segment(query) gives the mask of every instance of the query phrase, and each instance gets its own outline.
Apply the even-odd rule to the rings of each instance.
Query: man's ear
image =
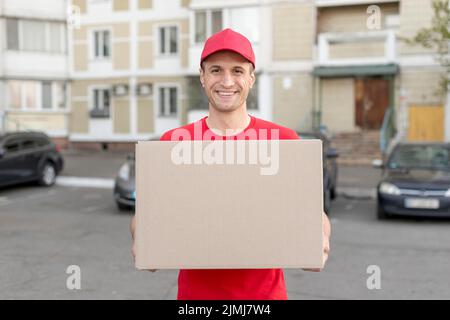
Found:
[[[203,68],[200,68],[199,70],[200,76],[200,81],[203,88],[204,86],[204,72]]]
[[[250,71],[251,82],[250,89],[252,89],[255,83],[256,79],[256,75],[254,70],[252,69],[251,73]]]

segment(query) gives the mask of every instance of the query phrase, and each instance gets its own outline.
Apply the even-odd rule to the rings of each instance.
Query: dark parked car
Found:
[[[382,177],[377,189],[378,200],[377,207],[378,218],[382,219],[393,215],[439,217],[450,217],[450,143],[401,143],[396,146],[389,155],[385,165],[379,160],[374,162],[374,166],[383,169]]]
[[[35,181],[44,186],[50,186],[55,183],[56,177],[63,167],[63,159],[57,147],[45,133],[33,132],[15,132],[0,135],[0,187],[21,183]]]
[[[122,165],[119,171],[115,180],[114,195],[115,200],[117,205],[120,210],[127,210],[135,208],[135,158],[134,154],[130,154],[127,158],[126,162]]]
[[[338,153],[336,149],[331,147],[331,141],[329,137],[320,131],[314,131],[312,132],[297,132],[299,136],[303,139],[318,139],[322,140],[323,156],[323,180],[324,202],[324,209],[327,214],[329,214],[331,209],[331,200],[336,198],[336,191],[338,172],[338,168],[336,160]]]

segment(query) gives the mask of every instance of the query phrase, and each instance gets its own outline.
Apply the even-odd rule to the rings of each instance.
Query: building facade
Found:
[[[324,124],[334,133],[368,130],[381,130],[387,110],[392,110],[399,133],[412,140],[443,140],[443,111],[444,97],[437,93],[438,85],[442,71],[432,52],[421,47],[408,45],[401,39],[412,38],[419,29],[429,26],[433,15],[432,0],[391,1],[349,1],[318,0],[275,5],[272,10],[273,46],[272,58],[275,66],[281,62],[292,66],[288,73],[275,67],[273,80],[275,91],[273,105],[274,120],[294,128],[312,123]]]
[[[0,0],[0,131],[36,130],[44,131],[61,144],[65,145],[68,139],[69,131],[70,106],[67,99],[69,92],[69,49],[67,43],[66,18],[67,0],[37,0],[32,2],[24,0]]]
[[[70,38],[73,47],[72,92],[71,98],[72,112],[70,141],[74,143],[86,145],[92,142],[112,146],[143,139],[148,139],[168,129],[186,123],[187,107],[187,80],[189,40],[189,12],[186,1],[116,0],[77,0],[72,3],[80,9],[81,17],[81,26],[72,30]]]
[[[303,130],[322,124],[335,133],[380,130],[386,120],[386,114],[391,114],[399,131],[408,139],[441,139],[443,134],[443,97],[436,94],[441,70],[431,52],[420,47],[407,45],[400,39],[411,37],[421,28],[429,25],[432,17],[431,0],[392,1],[340,0],[290,1],[266,0],[73,0],[72,4],[80,9],[81,25],[69,32],[69,42],[73,52],[71,62],[72,73],[70,139],[74,143],[112,145],[155,137],[167,130],[194,121],[207,113],[207,104],[199,83],[199,58],[205,38],[228,26],[246,35],[253,44],[256,55],[257,84],[251,93],[248,103],[250,113],[297,130]]]

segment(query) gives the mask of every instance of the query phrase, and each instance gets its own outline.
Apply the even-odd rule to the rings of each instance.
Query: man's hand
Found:
[[[323,266],[325,266],[326,262],[328,259],[330,248],[331,225],[331,224],[326,214],[324,212],[323,214]],[[317,268],[315,269],[302,269],[305,271],[319,272],[323,270],[321,268]]]
[[[135,216],[133,216],[131,221],[130,228],[132,239],[132,253],[134,261],[136,260],[135,235]],[[158,270],[156,269],[149,269],[148,271],[152,272],[156,272]]]

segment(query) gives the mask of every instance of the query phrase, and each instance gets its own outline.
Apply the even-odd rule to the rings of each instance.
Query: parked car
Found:
[[[114,196],[117,206],[121,210],[129,210],[135,207],[135,154],[129,154],[125,163],[121,166],[115,179]]]
[[[27,182],[36,181],[41,185],[46,186],[50,186],[55,183],[57,175],[62,171],[64,162],[58,148],[46,134],[38,132],[16,132],[0,135],[0,187]]]
[[[322,141],[323,155],[323,177],[324,207],[325,212],[329,215],[331,208],[331,200],[336,199],[336,191],[338,175],[338,167],[336,159],[338,157],[338,153],[336,149],[331,146],[331,142],[330,137],[326,135],[320,131],[313,131],[309,132],[297,132],[299,136],[303,139],[319,139]]]
[[[387,158],[386,165],[380,159],[373,162],[374,166],[383,169],[382,177],[377,189],[377,214],[379,219],[383,219],[393,215],[434,217],[450,217],[450,143],[401,143],[394,147]]]

